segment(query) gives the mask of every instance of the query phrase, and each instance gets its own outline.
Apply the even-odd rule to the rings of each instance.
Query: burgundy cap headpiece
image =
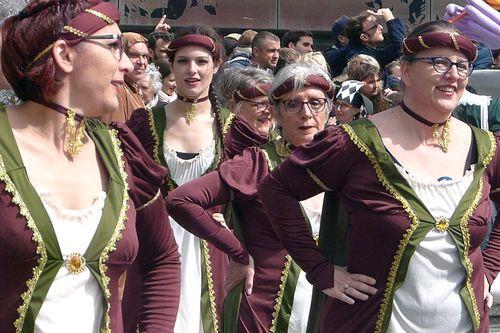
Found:
[[[120,22],[120,13],[114,4],[109,2],[102,2],[97,5],[85,10],[70,21],[63,29],[58,38],[66,40],[71,45],[76,45],[88,36],[94,33],[107,25]],[[53,43],[52,43],[36,56],[31,62],[28,67],[40,59],[53,47]]]
[[[475,61],[477,54],[477,49],[474,43],[470,39],[465,36],[448,32],[432,32],[421,35],[403,39],[403,54],[406,56],[417,53],[423,50],[435,47],[449,47],[455,49],[464,53],[468,60],[472,62]]]
[[[334,96],[334,89],[333,85],[328,82],[324,77],[317,75],[312,74],[306,77],[306,83],[303,87],[315,87],[320,89],[324,91],[331,100]],[[276,100],[280,99],[287,93],[294,89],[295,78],[291,77],[274,90],[272,97]]]
[[[270,88],[271,85],[266,83],[267,84],[261,84],[253,86],[240,90],[236,90],[233,94],[234,98],[236,102],[239,102],[243,100],[251,100],[249,99],[265,96],[267,96],[269,92]]]
[[[218,44],[213,41],[210,37],[204,35],[198,34],[187,34],[174,39],[169,45],[167,49],[167,55],[169,59],[173,60],[175,52],[180,48],[186,46],[199,46],[205,48],[213,55],[214,59],[218,59],[220,56],[220,50]]]

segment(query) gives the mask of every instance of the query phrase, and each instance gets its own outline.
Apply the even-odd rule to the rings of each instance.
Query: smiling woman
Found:
[[[130,265],[136,260],[142,268],[139,327],[145,332],[172,331],[178,306],[180,277],[179,256],[164,204],[159,195],[159,184],[167,171],[149,158],[129,129],[124,126],[108,126],[94,118],[109,112],[118,106],[116,85],[123,82],[123,76],[132,69],[130,61],[123,52],[121,34],[118,25],[120,14],[113,4],[107,2],[78,0],[74,1],[32,1],[18,14],[7,19],[3,24],[2,67],[10,84],[22,101],[19,105],[0,109],[0,194],[2,222],[0,229],[0,270],[9,274],[0,274],[0,332],[123,332],[121,305],[122,282]]]
[[[495,224],[488,246],[482,251],[481,246],[490,227],[491,215],[489,192],[500,187],[498,140],[490,133],[467,125],[451,116],[465,88],[476,53],[476,46],[447,21],[425,23],[415,28],[404,41],[404,56],[401,65],[402,79],[405,89],[403,103],[386,111],[336,127],[331,127],[317,135],[310,144],[299,148],[260,184],[259,194],[280,240],[293,258],[304,270],[312,283],[330,297],[323,306],[319,332],[488,332],[488,311],[492,304],[489,286],[500,270],[500,224]],[[348,239],[346,249],[347,271],[340,271],[307,235],[309,229],[303,219],[298,201],[332,189],[337,189],[348,216],[347,234],[334,236]],[[335,239],[329,239],[329,245],[335,244]]]

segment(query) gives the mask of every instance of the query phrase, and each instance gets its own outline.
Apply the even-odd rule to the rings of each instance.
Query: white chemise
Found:
[[[174,333],[203,333],[203,328],[201,306],[201,283],[202,275],[201,258],[200,239],[180,226],[172,217],[169,217],[170,222],[178,247],[179,252],[181,256],[181,288],[179,309],[174,329]],[[185,160],[178,157],[175,151],[170,148],[164,139],[164,156],[171,177],[179,186],[199,177],[208,169],[214,160],[215,156],[215,139],[206,147],[201,150],[197,156],[189,160]]]
[[[307,281],[305,271],[304,273],[301,269],[294,294],[293,306],[289,321],[287,333],[304,333],[306,332],[312,298],[313,286]],[[308,199],[301,202],[302,207],[308,218],[311,226],[311,230],[314,237],[318,237],[320,228],[321,216],[324,193],[321,193],[316,196]]]
[[[404,282],[394,295],[392,312],[388,332],[402,332],[406,333],[417,332],[435,333],[452,332],[457,333],[472,332],[472,324],[470,316],[460,296],[459,292],[466,279],[466,272],[461,263],[456,246],[448,232],[441,232],[434,228],[429,231],[417,247],[410,261]],[[474,165],[466,173],[462,178],[429,183],[424,183],[415,179],[400,166],[396,164],[397,168],[435,219],[443,217],[450,218],[472,181]]]
[[[77,333],[99,332],[103,309],[103,299],[102,292],[97,281],[86,266],[82,273],[72,275],[64,265],[58,271],[54,280],[49,289],[35,321],[34,333],[64,333],[68,332]],[[64,208],[60,202],[48,191],[42,187],[34,184],[36,190],[52,223],[63,258],[67,259],[70,254],[77,253],[84,255],[97,229],[101,218],[106,196],[106,192],[100,192],[91,206],[80,210],[72,210]]]

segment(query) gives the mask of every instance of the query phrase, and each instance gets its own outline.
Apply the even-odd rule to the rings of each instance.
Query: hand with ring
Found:
[[[324,293],[331,297],[336,298],[348,304],[354,304],[356,299],[366,301],[370,295],[374,295],[378,290],[372,286],[377,282],[373,278],[362,274],[350,274],[344,267],[335,266],[334,271],[334,287],[323,290]]]

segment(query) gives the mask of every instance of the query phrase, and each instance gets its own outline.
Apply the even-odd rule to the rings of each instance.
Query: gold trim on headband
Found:
[[[110,18],[106,15],[98,11],[91,9],[85,9],[85,12],[92,14],[103,20],[109,24],[112,24],[116,22]]]
[[[460,51],[460,48],[455,37],[452,33],[449,33],[451,39],[454,46],[456,50]]]
[[[403,45],[407,51],[411,54],[412,53],[414,53],[414,51],[413,51],[407,46],[406,42],[406,38],[404,38],[403,41]]]
[[[47,52],[51,50],[54,45],[54,43],[52,43],[49,45],[43,50],[28,64],[28,68],[30,67],[36,62],[44,56]]]
[[[80,37],[84,38],[88,36],[88,34],[84,32],[70,26],[64,26],[64,29]]]
[[[259,92],[265,96],[269,93],[267,93],[262,89],[262,88],[257,85],[255,87]]]
[[[246,100],[246,97],[245,97],[241,94],[239,90],[236,90],[236,94],[243,100]]]
[[[430,48],[424,41],[422,36],[420,35],[419,34],[418,39],[419,43],[425,48],[429,49]]]

